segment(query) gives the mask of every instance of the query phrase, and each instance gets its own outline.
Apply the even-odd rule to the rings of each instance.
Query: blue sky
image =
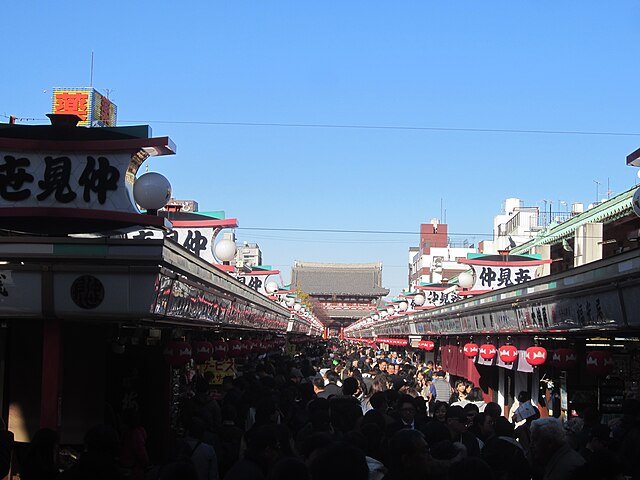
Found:
[[[178,155],[149,160],[150,169],[169,177],[176,197],[197,199],[202,210],[223,210],[240,221],[237,238],[261,245],[265,262],[281,269],[287,282],[293,260],[327,262],[383,262],[383,284],[395,293],[406,285],[408,247],[418,243],[419,224],[440,216],[442,202],[453,241],[488,239],[493,219],[506,197],[519,197],[528,205],[544,206],[542,200],[562,201],[589,203],[606,196],[607,182],[615,193],[631,188],[637,180],[636,169],[625,166],[625,156],[640,146],[638,78],[640,71],[637,27],[640,10],[638,1],[456,1],[321,1],[113,1],[96,6],[80,1],[5,2],[0,8],[4,26],[0,84],[0,115],[42,119],[51,109],[51,88],[89,86],[91,50],[95,51],[94,86],[117,103],[119,124],[150,123],[156,136],[169,135],[178,146]],[[624,136],[383,129],[212,125],[211,123],[309,124],[636,133]],[[265,228],[374,230],[417,234],[302,233],[259,230]]]

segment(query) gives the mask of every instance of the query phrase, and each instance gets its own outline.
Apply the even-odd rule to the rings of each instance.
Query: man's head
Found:
[[[498,403],[494,402],[490,402],[485,406],[484,413],[491,416],[496,420],[498,417],[502,416],[502,408]]]
[[[302,373],[300,369],[296,368],[292,368],[290,371],[290,379],[295,383],[300,383],[300,381],[304,378]]]
[[[400,395],[397,402],[399,414],[402,421],[406,424],[411,424],[414,422],[417,411],[414,400],[411,396],[407,395]]]
[[[384,391],[380,391],[372,394],[369,400],[372,408],[380,411],[384,413],[388,407],[388,401],[386,393]]]
[[[446,421],[448,426],[452,432],[453,435],[459,435],[467,430],[467,418],[464,411],[462,407],[458,406],[450,406],[446,414]]]
[[[476,405],[472,403],[467,403],[463,408],[466,417],[469,424],[470,424],[474,421],[475,416],[479,414],[479,407]]]
[[[357,395],[360,391],[359,387],[359,383],[357,379],[353,377],[347,377],[343,382],[342,387],[343,395],[348,395],[353,396]]]
[[[315,377],[312,381],[314,392],[316,394],[324,390],[325,383],[323,378]]]
[[[414,480],[427,478],[429,471],[429,465],[431,458],[429,452],[429,446],[424,436],[420,431],[411,429],[401,429],[391,439],[387,459],[385,463],[395,478],[402,478],[408,480]]]
[[[535,462],[540,462],[541,465],[546,465],[553,455],[561,447],[567,444],[566,434],[564,429],[560,420],[553,417],[547,417],[534,420],[531,424],[531,443],[530,445],[532,457]]]
[[[325,373],[324,377],[326,381],[326,383],[337,383],[338,379],[339,379],[338,374],[334,371],[330,369],[325,372]]]
[[[336,480],[367,480],[369,472],[365,455],[361,450],[347,443],[333,442],[322,448],[318,449],[311,454],[308,463],[311,480],[323,480],[329,478]]]
[[[386,360],[381,360],[378,364],[379,368],[381,372],[386,372],[388,367],[388,364]]]

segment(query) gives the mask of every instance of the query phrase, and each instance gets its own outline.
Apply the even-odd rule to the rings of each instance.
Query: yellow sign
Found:
[[[235,378],[234,362],[231,358],[227,360],[210,360],[205,366],[204,371],[212,373],[212,378],[209,384],[216,385],[221,385],[224,377],[230,376]]]
[[[108,127],[116,125],[116,121],[117,107],[106,97],[102,95],[93,88],[61,89],[56,88],[53,92],[53,114],[74,114],[80,117],[81,121],[77,124],[81,126],[98,127]]]

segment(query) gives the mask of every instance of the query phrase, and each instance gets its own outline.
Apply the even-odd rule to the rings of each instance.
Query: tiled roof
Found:
[[[359,319],[367,316],[367,312],[352,310],[348,310],[332,310],[325,312],[327,316],[332,319],[338,318],[353,319]]]
[[[381,286],[382,272],[382,265],[378,263],[374,264],[327,264],[296,262],[292,270],[292,285],[312,296],[319,295],[384,296],[390,292]]]
[[[637,187],[632,188],[594,207],[559,224],[551,224],[547,229],[543,230],[533,239],[523,244],[513,248],[511,252],[515,254],[527,252],[535,245],[550,244],[557,243],[575,234],[576,229],[581,225],[588,223],[611,223],[633,212],[632,203],[633,195]]]

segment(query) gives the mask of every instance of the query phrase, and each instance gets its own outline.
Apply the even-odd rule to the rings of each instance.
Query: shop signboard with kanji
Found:
[[[102,210],[139,213],[133,201],[132,184],[125,181],[132,154],[121,152],[95,153],[23,152],[0,151],[0,207],[53,207],[57,208]]]
[[[467,264],[473,269],[474,275],[474,283],[470,290],[472,292],[479,292],[520,285],[536,278],[537,270],[541,265],[551,263],[551,259],[543,260],[540,255],[513,255],[503,254],[497,255],[475,254],[468,254],[467,259],[460,259],[459,263]]]
[[[213,256],[212,249],[214,231],[217,227],[190,226],[192,227],[176,227],[167,233],[167,237],[173,240],[181,245],[210,264],[218,263]]]
[[[131,153],[125,152],[92,153],[66,152],[48,152],[36,151],[32,152],[0,150],[0,207],[87,209],[139,213],[133,200],[132,189],[132,181],[127,174],[131,163]]]
[[[459,301],[460,297],[457,292],[457,286],[453,285],[439,284],[424,284],[417,287],[425,297],[424,303],[420,306],[423,308],[437,307],[450,304]],[[412,308],[416,308],[412,301],[411,305]]]
[[[112,127],[116,126],[117,108],[108,98],[92,88],[55,88],[53,91],[53,104],[52,113],[57,114],[74,114],[81,118],[78,126],[99,127]]]

